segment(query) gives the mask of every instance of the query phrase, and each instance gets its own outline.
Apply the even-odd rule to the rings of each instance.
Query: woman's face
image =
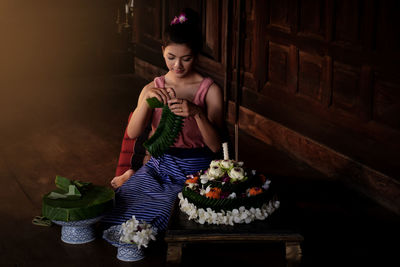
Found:
[[[187,45],[183,44],[171,44],[163,48],[163,55],[167,66],[170,72],[174,74],[178,78],[184,77],[186,75],[191,71],[194,61],[194,56],[191,50]]]

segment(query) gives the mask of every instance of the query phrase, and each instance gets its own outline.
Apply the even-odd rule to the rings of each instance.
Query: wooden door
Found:
[[[393,0],[382,1],[332,0],[303,0],[299,1],[283,0],[271,0],[267,1],[247,0],[241,14],[244,18],[243,50],[243,55],[241,67],[242,83],[239,102],[246,112],[242,113],[241,127],[255,135],[289,152],[332,177],[340,176],[348,182],[360,185],[361,190],[380,199],[384,193],[390,200],[388,205],[399,211],[400,207],[398,178],[400,174],[398,151],[400,147],[400,81],[398,73],[400,64],[400,29],[395,26],[400,9],[400,2]],[[230,98],[233,102],[235,94],[231,93]],[[256,122],[253,118],[265,118]],[[231,107],[230,118],[234,116]],[[233,44],[233,50],[238,48]],[[233,51],[232,58],[236,57]]]

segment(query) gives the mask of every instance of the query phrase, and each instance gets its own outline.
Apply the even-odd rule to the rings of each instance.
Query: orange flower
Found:
[[[197,183],[197,182],[199,178],[200,177],[196,176],[195,177],[188,179],[187,179],[185,183],[187,184],[196,183]]]
[[[249,194],[250,196],[254,196],[259,194],[262,193],[262,189],[258,187],[254,187],[249,189]]]
[[[206,197],[210,198],[219,199],[220,197],[221,189],[219,188],[211,188],[209,192],[207,194],[206,192]]]

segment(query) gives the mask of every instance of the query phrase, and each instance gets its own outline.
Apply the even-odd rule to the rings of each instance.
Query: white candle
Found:
[[[227,142],[226,142],[222,144],[223,146],[223,148],[224,160],[228,160],[229,159],[228,144]]]
[[[130,7],[133,8],[134,6],[134,0],[130,0]]]
[[[125,13],[128,14],[129,12],[129,8],[128,4],[125,4]]]

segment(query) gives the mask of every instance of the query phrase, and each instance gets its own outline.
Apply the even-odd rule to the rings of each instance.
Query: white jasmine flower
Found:
[[[242,167],[244,166],[244,162],[243,161],[239,161],[237,162],[236,162],[235,166]]]
[[[211,218],[209,211],[210,208],[206,208],[208,209],[203,213],[204,221],[208,223],[210,223],[210,216]]]
[[[262,213],[261,209],[257,208],[255,214],[256,219],[259,220],[264,220],[265,218],[264,214]]]
[[[274,207],[272,205],[271,201],[267,204],[269,205],[264,205],[266,206],[265,209],[268,214],[272,213],[274,211]]]
[[[201,182],[202,184],[206,184],[209,180],[209,176],[206,174],[202,174],[200,177]]]
[[[269,215],[269,214],[265,212],[264,214],[263,212],[263,215],[266,219]]]
[[[205,213],[204,209],[200,208],[202,209],[198,209],[198,216],[199,220],[198,218],[198,223],[203,224],[204,224],[206,219],[205,217]]]
[[[211,211],[209,212],[210,216],[210,220],[212,224],[218,224],[217,218],[217,214],[213,211]]]
[[[203,196],[204,195],[206,194],[206,190],[202,188],[201,187],[199,194]]]
[[[142,246],[147,247],[148,244],[150,240],[155,240],[155,237],[152,230],[150,229],[144,229],[142,230],[137,232],[137,233],[133,238],[134,243],[136,243],[139,248]]]
[[[233,192],[226,198],[231,199],[235,199],[237,197],[235,192]]]
[[[266,190],[269,188],[271,182],[272,181],[267,179],[263,185],[262,186],[263,189]]]
[[[241,223],[241,221],[240,216],[234,216],[233,218],[233,222],[237,223]]]
[[[232,216],[236,216],[239,215],[239,210],[237,209],[233,209],[232,212]]]
[[[211,189],[210,185],[208,186],[207,187],[205,191],[205,194],[209,193]]]
[[[198,187],[198,184],[196,183],[190,183],[186,186],[189,188],[193,190],[194,189]]]
[[[150,240],[156,240],[155,236],[157,230],[150,225],[145,222],[140,223],[133,215],[132,218],[121,225],[120,237],[120,241],[126,243],[135,243],[139,248],[142,246],[147,247]]]
[[[198,215],[197,212],[198,211],[194,208],[191,208],[186,212],[189,216],[189,220],[194,219],[196,219]]]

